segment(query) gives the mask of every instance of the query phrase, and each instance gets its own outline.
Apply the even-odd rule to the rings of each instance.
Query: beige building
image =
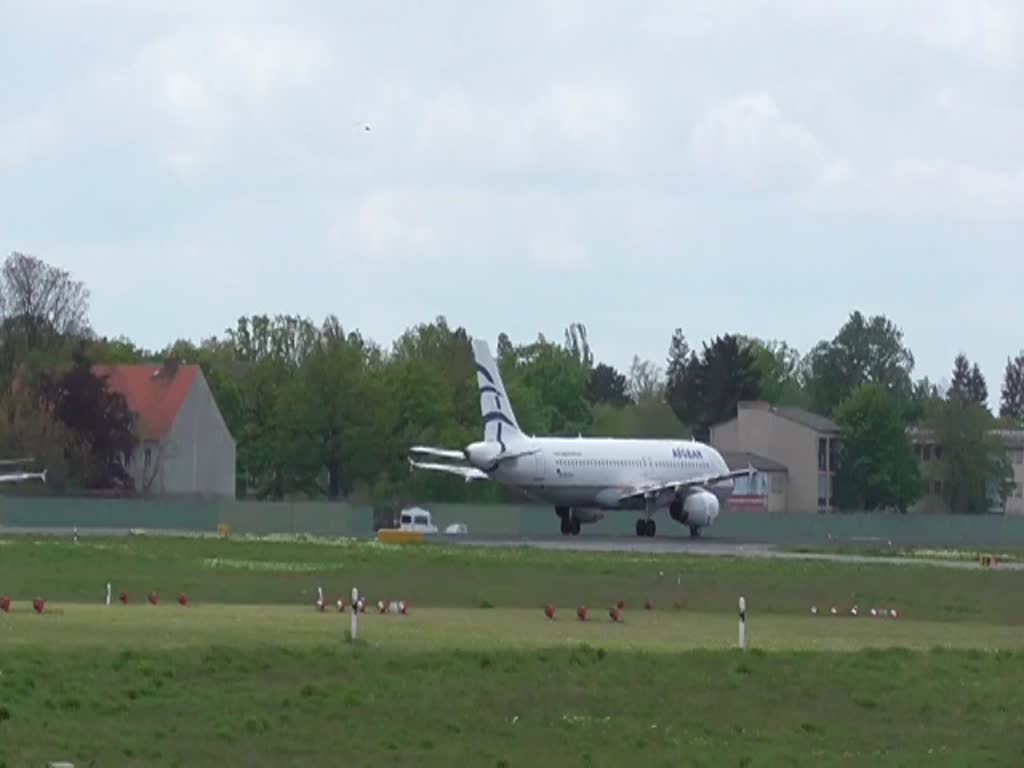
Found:
[[[933,431],[923,429],[911,429],[910,435],[914,448],[915,454],[921,463],[922,473],[927,485],[927,491],[914,507],[912,511],[935,512],[944,512],[948,510],[942,498],[942,485],[941,472],[944,453],[942,445],[936,442]],[[991,434],[998,436],[1005,442],[1014,475],[1014,486],[1004,505],[995,507],[990,511],[1010,515],[1024,515],[1024,430],[995,430]]]
[[[726,507],[731,510],[749,510],[771,512],[781,512],[786,510],[787,469],[784,465],[762,456],[747,452],[721,451],[724,459],[731,470],[741,470],[751,466],[757,471],[751,478],[741,477],[734,481],[735,488]]]
[[[137,422],[140,440],[134,456],[126,457],[125,468],[132,477],[137,492],[144,496],[210,498],[234,498],[236,483],[236,443],[227,426],[199,365],[178,365],[169,360],[166,364],[96,365],[92,372],[106,380],[108,388],[123,395]]]
[[[770,462],[776,469],[769,471],[760,470],[756,462],[751,462],[763,480],[755,477],[753,486],[749,490],[737,484],[737,506],[749,504],[744,497],[767,489],[763,507],[771,511],[810,512],[834,510],[832,491],[839,444],[839,428],[832,420],[800,408],[774,406],[766,402],[748,401],[738,403],[737,417],[711,427],[710,444],[722,453],[728,463],[731,456],[740,456],[738,468],[747,466],[741,455],[749,454]]]

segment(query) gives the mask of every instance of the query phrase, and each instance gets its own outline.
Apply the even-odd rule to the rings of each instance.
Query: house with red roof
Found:
[[[170,360],[162,364],[94,365],[93,374],[105,379],[109,390],[123,395],[129,408],[135,415],[140,440],[135,454],[126,461],[126,468],[135,481],[135,488],[141,495],[167,497],[235,498],[236,476],[236,443],[225,422],[213,394],[199,365],[183,364]]]

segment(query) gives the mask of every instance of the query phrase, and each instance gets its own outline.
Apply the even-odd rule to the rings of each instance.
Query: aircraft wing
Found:
[[[46,481],[46,469],[38,473],[32,473],[20,472],[16,473],[0,474],[0,483],[17,483],[29,480],[38,479],[45,483]]]
[[[410,460],[409,462],[412,467],[425,470],[446,472],[452,474],[463,477],[466,482],[470,482],[476,480],[486,480],[490,477],[481,470],[472,467],[452,465],[440,463],[422,462]]]
[[[751,465],[744,469],[732,471],[724,474],[714,475],[664,483],[654,483],[639,487],[619,496],[619,502],[636,499],[643,499],[669,492],[676,494],[685,489],[692,488],[706,488],[722,481],[750,476],[756,471]]]
[[[35,460],[30,457],[19,459],[0,459],[0,465],[6,466],[15,465],[20,465],[33,463]]]
[[[428,446],[413,446],[408,449],[411,454],[466,461],[466,455],[463,450],[439,448]],[[523,448],[502,451],[493,456],[493,461],[503,461],[535,454],[540,450],[535,447],[528,446]]]
[[[463,451],[454,449],[437,448],[429,446],[412,446],[409,450],[411,453],[450,459],[464,460],[465,456]]]

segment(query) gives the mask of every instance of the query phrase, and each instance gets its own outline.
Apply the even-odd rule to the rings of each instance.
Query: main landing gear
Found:
[[[654,519],[647,519],[641,518],[636,521],[636,535],[639,537],[654,537],[656,532],[656,524]]]
[[[579,519],[572,517],[569,508],[562,507],[558,507],[555,512],[560,518],[560,529],[562,535],[579,535],[581,528],[581,524]]]
[[[656,524],[654,518],[656,511],[656,501],[655,497],[651,496],[645,499],[645,506],[644,517],[637,520],[636,527],[636,535],[639,537],[654,537],[656,532]]]

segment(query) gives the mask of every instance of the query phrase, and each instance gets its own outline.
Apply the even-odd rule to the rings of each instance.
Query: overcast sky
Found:
[[[958,350],[981,364],[995,402],[1007,356],[1024,348],[1024,4],[1017,0],[835,0],[608,2],[597,0],[432,3],[83,0],[0,0],[0,248],[32,253],[68,269],[92,289],[92,323],[101,334],[126,334],[147,347],[220,333],[244,313],[299,313],[320,320],[327,312],[385,345],[409,325],[442,315],[493,342],[501,330],[522,342],[542,333],[557,340],[571,321],[587,324],[596,357],[626,369],[634,353],[663,363],[673,327],[683,327],[692,344],[727,331],[784,339],[803,352],[835,332],[852,309],[887,314],[904,330],[921,375],[947,379]]]

